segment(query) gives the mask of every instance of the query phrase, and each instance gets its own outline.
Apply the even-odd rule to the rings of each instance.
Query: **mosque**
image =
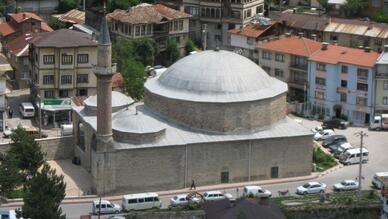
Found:
[[[142,192],[184,188],[190,186],[193,179],[197,186],[213,184],[230,183],[309,175],[312,168],[312,132],[286,116],[286,102],[287,84],[270,76],[255,63],[238,54],[221,50],[209,50],[190,55],[181,59],[171,66],[163,73],[147,80],[145,84],[144,102],[136,102],[123,94],[112,90],[111,44],[106,21],[103,20],[100,33],[97,65],[94,70],[97,77],[97,96],[91,96],[84,101],[84,106],[73,106],[74,152],[81,161],[81,165],[91,173],[94,192],[98,194]]]

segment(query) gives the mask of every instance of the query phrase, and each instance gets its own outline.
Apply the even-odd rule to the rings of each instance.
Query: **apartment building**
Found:
[[[254,61],[258,62],[256,47],[258,43],[276,37],[280,34],[280,25],[278,22],[272,21],[268,18],[263,17],[259,17],[254,19],[248,24],[246,26],[229,30],[228,32],[230,36],[230,49],[237,53],[249,58]]]
[[[117,9],[106,15],[110,26],[110,30],[113,34],[131,39],[135,39],[149,37],[155,39],[159,46],[161,51],[165,51],[168,39],[172,38],[176,40],[181,51],[181,54],[184,54],[184,48],[188,39],[189,27],[189,21],[190,15],[165,6],[160,4],[151,5],[149,4],[143,3],[126,10]]]
[[[280,39],[262,43],[257,46],[258,56],[258,63],[268,74],[277,78],[287,83],[289,88],[289,97],[291,97],[302,102],[306,99],[306,87],[308,83],[308,57],[321,48],[321,43],[313,40],[302,37],[302,35],[298,36],[293,36],[287,35]]]
[[[264,0],[183,0],[184,11],[192,15],[190,22],[190,38],[198,42],[202,42],[202,44],[206,44],[206,47],[210,49],[214,48],[218,46],[227,48],[230,44],[228,30],[243,26],[249,23],[256,14],[260,14],[264,12]]]
[[[295,35],[301,32],[304,33],[305,37],[342,46],[357,48],[361,47],[369,47],[373,50],[377,51],[381,51],[384,49],[384,45],[388,43],[388,24],[382,23],[378,23],[365,19],[364,20],[358,19],[351,19],[337,18],[324,15],[315,15],[298,13],[291,10],[288,10],[280,14],[280,21],[286,30],[287,31]]]
[[[6,114],[6,110],[7,102],[5,96],[7,92],[6,81],[6,77],[5,73],[9,71],[12,71],[12,68],[8,62],[6,57],[1,53],[0,54],[0,131],[4,131],[5,126]]]
[[[381,54],[377,60],[376,65],[376,72],[374,80],[375,87],[374,92],[374,114],[376,115],[386,113],[384,114],[388,113],[388,47],[386,44],[384,52]]]
[[[375,73],[374,68],[376,61],[380,54],[369,49],[360,49],[331,45],[327,43],[322,43],[322,48],[309,57],[308,74],[309,87],[308,88],[308,99],[311,106],[311,114],[322,114],[326,117],[340,116],[343,115],[347,116],[350,121],[356,124],[360,124],[369,123],[373,113],[373,93]]]
[[[92,66],[97,63],[97,43],[87,34],[66,29],[61,29],[50,33],[42,33],[33,38],[30,43],[29,56],[31,65],[30,67],[32,82],[37,93],[43,99],[69,98],[73,96],[86,96],[96,94],[96,78],[92,71]]]

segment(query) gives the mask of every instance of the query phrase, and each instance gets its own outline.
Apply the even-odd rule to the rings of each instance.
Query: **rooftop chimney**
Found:
[[[388,52],[388,45],[384,45],[384,52]]]
[[[371,48],[369,47],[365,47],[364,50],[366,52],[370,52],[371,50]]]
[[[299,32],[298,34],[299,38],[302,38],[304,34],[302,33],[304,32]]]
[[[321,50],[327,50],[328,48],[329,43],[325,42],[322,42],[322,46]]]

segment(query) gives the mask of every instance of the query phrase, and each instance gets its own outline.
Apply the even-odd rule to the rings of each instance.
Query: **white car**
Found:
[[[320,126],[318,126],[310,130],[315,134],[319,132],[324,130],[323,129],[321,126]]]
[[[187,196],[188,195],[182,194],[181,195],[177,195],[170,199],[170,205],[173,206],[185,206],[189,204],[189,202],[196,203],[200,203],[200,198],[196,197],[192,197],[190,201]]]
[[[228,193],[224,194],[220,191],[208,191],[206,192],[205,192],[203,196],[204,196],[204,200],[207,201],[211,201],[224,199],[226,198],[230,200],[230,201],[234,201],[234,199],[232,195]]]
[[[120,205],[113,203],[107,200],[94,200],[92,206],[92,213],[95,214],[101,213],[102,214],[117,213],[121,212],[122,209]]]
[[[324,130],[317,132],[314,136],[314,140],[319,141],[317,140],[322,140],[328,136],[335,135],[335,132],[333,130],[329,129],[324,129]]]
[[[309,194],[320,193],[324,193],[326,189],[326,184],[317,182],[308,182],[303,185],[298,187],[296,191],[296,193],[302,195]]]
[[[252,196],[261,198],[262,197],[268,198],[272,196],[272,193],[268,190],[264,189],[259,186],[245,186],[243,190],[243,196],[245,197]]]
[[[359,187],[359,183],[357,181],[353,180],[344,180],[339,183],[334,184],[333,186],[333,190],[336,191],[344,191],[357,190]]]

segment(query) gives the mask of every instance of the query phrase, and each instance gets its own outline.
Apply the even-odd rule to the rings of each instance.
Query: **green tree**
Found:
[[[169,39],[167,45],[165,53],[165,58],[164,62],[166,66],[170,66],[172,64],[180,58],[180,52],[178,46],[178,45],[175,39]]]
[[[112,11],[116,9],[118,9],[127,10],[129,7],[134,6],[142,2],[139,0],[109,0],[108,3],[107,8],[108,6],[108,11]]]
[[[65,190],[66,186],[63,180],[63,176],[58,176],[53,168],[52,170],[46,162],[40,172],[37,172],[35,176],[29,181],[26,184],[27,191],[24,198],[23,197],[24,204],[22,208],[22,214],[24,218],[39,219],[65,219],[66,215],[62,215],[62,211],[60,205],[65,196]]]
[[[70,10],[78,7],[80,3],[80,0],[60,0],[58,6],[58,12],[60,13],[64,13]]]
[[[144,84],[147,74],[146,74],[144,66],[139,62],[133,59],[128,59],[124,62],[122,70],[123,76],[128,94],[132,97],[136,99],[141,99],[143,96],[144,88]]]
[[[194,51],[196,49],[195,45],[191,39],[188,39],[187,43],[186,41],[185,49],[186,55],[190,54],[190,52]]]
[[[50,17],[48,20],[48,25],[55,30],[63,28],[67,28],[67,25],[59,20],[57,17]]]
[[[0,195],[2,196],[9,197],[10,193],[14,191],[22,182],[22,178],[23,179],[19,173],[19,168],[18,168],[16,159],[12,156],[8,155],[0,154]]]
[[[361,10],[365,8],[367,5],[367,1],[365,0],[347,0],[343,7],[347,16],[361,15],[360,14]]]
[[[11,138],[12,142],[8,151],[9,155],[14,157],[17,163],[18,168],[22,171],[27,174],[34,175],[44,162],[44,154],[41,150],[40,145],[35,141],[34,137],[26,132],[22,127],[19,127],[12,133]]]
[[[116,63],[117,63],[119,72],[120,71],[122,71],[125,60],[132,58],[133,60],[134,56],[134,51],[132,43],[128,40],[122,37],[117,37],[112,43],[112,61]]]
[[[325,9],[326,12],[329,12],[331,10],[331,6],[330,5],[328,2],[328,0],[319,0],[319,2],[323,9]]]
[[[141,63],[145,66],[150,65],[154,65],[154,59],[158,52],[158,47],[155,41],[151,38],[143,38],[136,40],[132,41],[132,43],[134,50],[135,55],[138,61],[143,62]]]

